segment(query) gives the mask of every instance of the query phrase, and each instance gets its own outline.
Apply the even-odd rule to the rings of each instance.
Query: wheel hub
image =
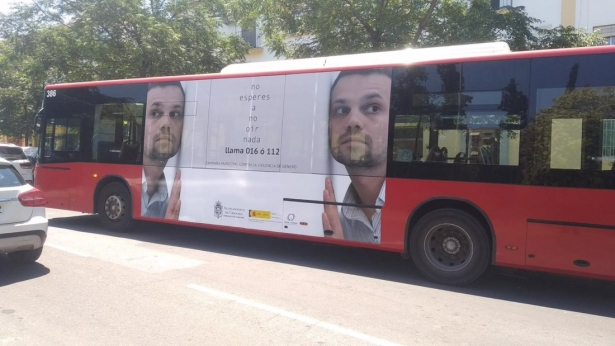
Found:
[[[460,241],[456,238],[452,237],[447,237],[443,242],[443,248],[445,252],[452,255],[456,254],[460,251],[461,245]]]
[[[124,203],[118,194],[109,196],[105,202],[105,212],[108,218],[112,220],[117,220],[121,218],[124,208]]]
[[[474,253],[474,245],[468,233],[460,226],[453,224],[444,223],[432,228],[425,237],[424,248],[425,254],[427,258],[432,265],[441,270],[450,272],[453,271],[458,271],[466,267],[470,262]]]

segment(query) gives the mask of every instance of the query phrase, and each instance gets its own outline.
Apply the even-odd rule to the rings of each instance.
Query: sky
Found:
[[[32,1],[30,0],[0,0],[0,12],[4,14],[8,14],[10,10],[10,6],[14,3],[29,3]]]

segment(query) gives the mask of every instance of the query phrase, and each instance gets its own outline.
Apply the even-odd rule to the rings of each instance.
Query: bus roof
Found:
[[[217,73],[124,79],[67,83],[48,85],[44,89],[57,89],[143,83],[208,79],[293,73],[302,73],[350,69],[363,67],[368,68],[373,68],[426,63],[447,63],[473,61],[497,60],[515,58],[524,58],[558,56],[577,54],[592,54],[615,53],[615,46],[605,46],[540,50],[512,52],[506,42],[492,42],[485,43],[426,48],[411,48],[394,51],[354,54],[313,58],[281,60],[260,62],[230,64]]]
[[[342,68],[399,64],[407,64],[438,59],[444,56],[448,58],[454,58],[482,56],[510,53],[510,49],[507,43],[501,42],[486,43],[426,48],[410,48],[394,51],[344,55],[303,59],[288,60],[232,64],[222,69],[221,73],[248,73],[263,72],[309,70],[327,68]]]

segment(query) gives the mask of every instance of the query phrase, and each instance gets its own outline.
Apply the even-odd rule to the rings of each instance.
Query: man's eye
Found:
[[[162,112],[155,110],[154,110],[149,114],[153,117],[158,117],[162,116]]]
[[[181,117],[182,115],[182,113],[180,112],[174,111],[170,113],[170,117],[173,118]]]
[[[366,113],[372,114],[376,113],[380,111],[380,106],[376,105],[370,105],[365,109],[366,111]]]
[[[349,114],[350,112],[350,107],[339,107],[333,112],[336,114],[342,115]]]

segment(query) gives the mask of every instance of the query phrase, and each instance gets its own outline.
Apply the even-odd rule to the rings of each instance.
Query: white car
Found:
[[[48,224],[45,208],[45,199],[43,193],[26,182],[9,161],[0,158],[0,253],[7,253],[9,259],[15,262],[26,263],[34,262],[40,257],[47,236]]]
[[[24,153],[22,148],[13,144],[0,144],[0,157],[10,161],[27,183],[33,185],[33,164]]]

